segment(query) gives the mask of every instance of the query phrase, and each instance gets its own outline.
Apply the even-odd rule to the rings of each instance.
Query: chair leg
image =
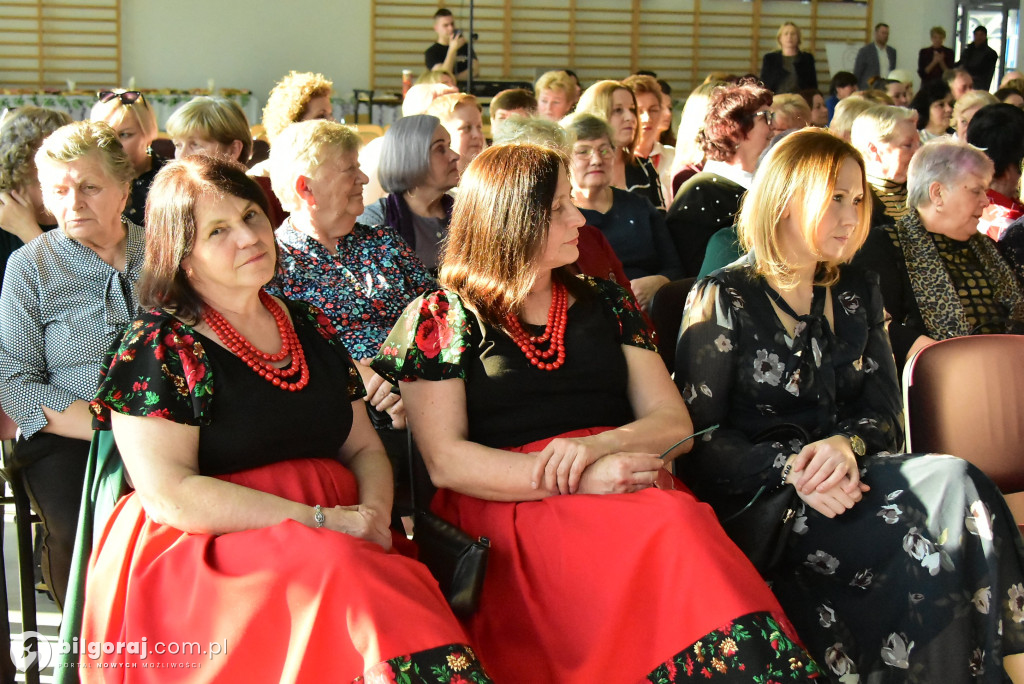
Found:
[[[14,496],[18,554],[20,593],[23,633],[38,631],[34,575],[34,568],[30,502],[24,489],[16,485],[12,487]],[[26,670],[26,681],[30,684],[39,684],[40,671],[38,658],[34,658]],[[38,645],[33,643],[26,645],[26,649],[31,648],[38,654]]]

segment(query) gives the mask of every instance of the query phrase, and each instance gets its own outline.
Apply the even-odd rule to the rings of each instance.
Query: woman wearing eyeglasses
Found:
[[[131,196],[124,213],[127,218],[137,225],[144,225],[145,204],[150,186],[157,173],[167,160],[153,153],[150,146],[159,133],[155,113],[140,91],[118,89],[100,91],[90,114],[90,120],[107,123],[117,132],[118,138],[133,167],[135,176],[131,185]]]
[[[577,113],[562,121],[571,155],[570,172],[574,201],[589,225],[596,227],[603,233],[622,264],[633,292],[642,308],[647,310],[654,293],[670,280],[682,277],[681,268],[661,214],[646,198],[612,186],[611,171],[615,154],[612,128],[605,120],[588,113]]]
[[[676,246],[685,276],[696,276],[701,268],[709,241],[715,233],[734,224],[742,195],[750,185],[758,159],[772,138],[772,92],[750,79],[739,83],[720,86],[711,94],[704,127],[698,138],[707,158],[704,169],[681,186],[666,216],[668,230]]]

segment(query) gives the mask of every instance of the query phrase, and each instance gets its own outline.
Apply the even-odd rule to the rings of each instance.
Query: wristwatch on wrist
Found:
[[[321,505],[314,505],[314,519],[316,528],[321,528],[325,526],[325,522],[326,520]]]
[[[851,447],[854,453],[858,457],[862,457],[866,455],[866,444],[862,438],[858,435],[853,433],[845,433],[844,436],[848,437],[851,443]]]

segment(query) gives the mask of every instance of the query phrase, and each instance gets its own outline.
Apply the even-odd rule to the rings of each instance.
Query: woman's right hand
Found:
[[[390,528],[390,520],[374,508],[363,505],[342,506],[338,505],[331,509],[323,509],[325,520],[325,526],[329,529],[343,533],[378,544],[386,550],[391,550],[392,540]]]
[[[665,466],[665,462],[654,454],[646,454],[621,452],[606,455],[598,459],[584,470],[577,493],[584,494],[605,494],[630,493],[654,486],[658,478],[659,471]]]
[[[858,480],[854,483],[848,475],[835,485],[823,490],[819,487],[811,489],[807,494],[797,487],[796,491],[799,498],[812,508],[828,518],[833,518],[850,509],[863,498],[863,493],[870,489],[868,485]],[[803,470],[790,472],[785,481],[795,485],[804,474]]]
[[[43,233],[36,220],[35,210],[30,201],[14,190],[0,192],[0,228],[18,237],[22,242],[27,243]]]

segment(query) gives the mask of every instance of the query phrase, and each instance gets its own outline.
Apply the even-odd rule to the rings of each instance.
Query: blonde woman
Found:
[[[801,36],[800,29],[792,22],[787,21],[781,25],[777,32],[776,39],[780,49],[763,55],[760,78],[767,88],[776,93],[794,93],[800,90],[818,87],[814,55],[800,50]]]
[[[1014,682],[1024,681],[1024,614],[1017,596],[1024,581],[1024,554],[1014,520],[997,488],[974,466],[948,455],[899,455],[903,444],[902,403],[876,274],[845,265],[869,234],[865,172],[860,155],[846,142],[814,129],[793,133],[775,147],[760,166],[739,218],[739,236],[749,255],[697,283],[684,316],[678,349],[675,381],[688,404],[695,428],[720,426],[680,461],[686,482],[723,517],[742,509],[760,489],[792,485],[800,501],[794,534],[784,548],[780,566],[770,574],[773,589],[812,654],[835,681],[1003,682],[1006,672]]]
[[[571,111],[575,101],[576,83],[565,71],[549,71],[540,76],[537,80],[534,87],[534,93],[537,100],[537,115],[552,121],[558,121]]]
[[[146,199],[151,184],[157,173],[167,160],[153,153],[150,146],[159,133],[155,113],[141,91],[117,89],[100,91],[97,95],[98,99],[91,109],[90,120],[109,124],[116,132],[119,140],[133,167],[135,177],[132,181],[130,198],[124,211],[124,216],[137,225],[143,225]]]

